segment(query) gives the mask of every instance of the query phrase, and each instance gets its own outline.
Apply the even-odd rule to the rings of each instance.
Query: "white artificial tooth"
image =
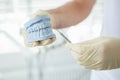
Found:
[[[30,29],[32,30],[31,38],[34,40],[34,27],[36,25],[32,25],[34,26]]]
[[[46,28],[46,35],[50,34],[48,32],[48,28]]]
[[[36,26],[34,28],[34,38],[37,39],[37,37]]]
[[[39,38],[39,36],[38,27],[36,25],[36,37]]]
[[[42,36],[41,25],[39,25],[39,37],[41,37]]]
[[[34,29],[35,33],[35,36],[37,40],[39,35],[38,33],[38,29],[37,26],[39,25],[36,24]]]
[[[39,39],[39,25],[37,23],[36,28],[36,33],[35,31],[36,35],[36,39]]]

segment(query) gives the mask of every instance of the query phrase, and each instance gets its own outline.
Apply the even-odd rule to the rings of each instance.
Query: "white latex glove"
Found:
[[[25,29],[24,27],[22,30],[22,34],[24,38],[24,44],[29,47],[42,46],[49,44],[55,41],[56,38],[50,38],[45,40],[32,42],[28,42],[27,39],[28,34],[26,30]],[[55,24],[53,16],[48,13],[48,12],[40,10],[40,11],[37,12],[30,17],[30,21],[31,20],[36,17],[40,16],[47,15],[50,17],[50,22],[53,28],[55,25]]]
[[[98,38],[86,41],[80,43],[76,43],[74,44],[70,43],[66,45],[72,53],[75,58],[79,64],[80,64],[85,67],[89,69],[100,70],[106,70],[120,68],[120,39],[116,38],[104,37],[100,37]]]

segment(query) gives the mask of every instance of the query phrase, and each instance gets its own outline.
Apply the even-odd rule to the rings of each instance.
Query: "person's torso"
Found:
[[[120,0],[106,0],[104,4],[105,8],[104,6],[104,15],[103,28],[101,34],[103,36],[115,37],[120,38]],[[119,78],[120,74],[120,69],[114,69],[116,70],[102,71],[92,71],[92,73],[91,80],[120,80],[120,76]]]
[[[114,37],[118,37],[119,39],[120,35],[120,0],[105,0],[104,5],[104,17],[103,26],[102,30],[101,35],[106,36]]]
[[[103,26],[101,34],[103,36],[118,37],[120,37],[120,0],[103,0],[105,1],[104,6],[105,4],[104,11],[104,15]],[[90,25],[89,27],[82,26],[86,28],[85,29],[83,28],[77,27],[76,29],[74,28],[69,31],[70,34],[68,35],[72,41],[73,42],[75,43],[83,41],[89,39],[93,38],[95,36],[92,34],[91,33]],[[120,70],[120,69],[114,69],[116,70],[104,71],[92,71],[91,78],[91,80],[119,80]]]

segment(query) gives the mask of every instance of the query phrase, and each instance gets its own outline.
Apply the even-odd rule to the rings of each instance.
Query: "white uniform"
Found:
[[[104,22],[103,20],[104,25],[103,26],[101,35],[106,36],[115,37],[119,37],[120,39],[120,8],[119,10],[120,6],[120,0],[105,0],[104,5],[105,5],[104,10]],[[91,34],[90,24],[89,26],[88,23],[86,28],[86,26],[82,26],[85,28],[78,27],[77,25],[77,28],[74,28],[70,27],[72,28],[68,31],[68,35],[70,39],[71,39],[73,43],[77,43],[77,42],[93,38],[94,36],[95,38],[94,34]],[[120,69],[114,69],[116,70],[101,71],[92,71],[91,78],[91,80],[120,80]],[[81,32],[82,30],[82,34]],[[89,37],[88,35],[89,33]]]
[[[104,4],[105,5],[104,8],[104,23],[103,27],[102,34],[103,35],[114,37],[119,37],[120,39],[120,0],[106,0]]]
[[[120,38],[120,0],[106,0],[104,4],[105,5],[104,10],[104,22],[103,25],[104,23],[101,35],[105,36],[116,37]],[[92,73],[91,80],[120,80],[120,69],[114,69],[116,70],[102,71],[92,71]]]

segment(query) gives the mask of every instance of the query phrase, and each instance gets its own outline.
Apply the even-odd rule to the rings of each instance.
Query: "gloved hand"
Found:
[[[85,67],[89,69],[98,70],[108,70],[113,69],[120,68],[120,39],[116,38],[106,37],[101,37],[97,38],[90,40],[79,43],[75,43],[75,44],[70,43],[66,45],[69,49],[79,64],[80,64]]]
[[[38,41],[28,42],[27,39],[28,41],[28,36],[29,34],[24,27],[22,30],[22,34],[24,38],[24,44],[29,47],[41,46],[49,44],[55,41],[56,38],[55,37],[46,39],[44,40]],[[30,17],[30,21],[31,20],[37,17],[43,17],[41,16],[45,15],[49,16],[50,20],[50,23],[53,28],[55,26],[54,17],[47,12],[45,11],[40,10],[40,11],[37,12]],[[41,21],[41,23],[42,23],[42,22]],[[34,37],[34,36],[33,35],[33,37]]]

